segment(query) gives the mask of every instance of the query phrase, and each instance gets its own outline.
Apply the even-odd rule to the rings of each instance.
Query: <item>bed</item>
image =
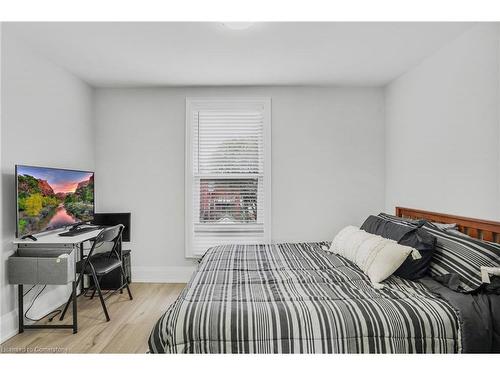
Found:
[[[480,331],[481,316],[469,311],[466,322],[461,308],[470,304],[468,299],[457,302],[432,287],[432,282],[411,281],[392,276],[384,282],[384,289],[376,288],[358,267],[346,259],[327,251],[330,243],[288,243],[268,245],[227,245],[210,248],[201,260],[197,271],[181,294],[154,326],[149,339],[151,353],[457,353],[474,350],[463,335]],[[500,223],[461,218],[461,230],[498,241]],[[431,219],[427,211],[396,208],[398,216]],[[459,217],[450,216],[431,217],[438,222],[456,223]],[[468,343],[469,349],[464,351],[464,342]],[[480,340],[484,337],[478,336],[473,341]]]

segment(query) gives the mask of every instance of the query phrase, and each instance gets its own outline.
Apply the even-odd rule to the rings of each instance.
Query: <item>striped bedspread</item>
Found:
[[[159,320],[153,329],[148,342],[152,353],[416,353],[447,353],[460,351],[460,333],[457,313],[448,303],[432,294],[421,284],[394,277],[387,280],[383,289],[375,289],[360,269],[347,260],[322,249],[327,243],[277,244],[273,245],[243,245],[221,246],[210,249],[200,262],[199,268],[179,297]]]

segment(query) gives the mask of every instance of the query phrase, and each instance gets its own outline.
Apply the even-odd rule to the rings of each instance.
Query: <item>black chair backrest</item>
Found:
[[[121,240],[122,233],[125,225],[120,224],[115,226],[103,229],[96,238],[92,246],[88,255],[89,258],[94,254],[95,250],[102,246],[105,243],[112,243],[112,248],[110,254],[114,252],[120,259],[122,255],[117,253],[118,246]]]
[[[101,240],[103,242],[114,242],[121,234],[124,227],[124,225],[120,224],[117,225],[112,227],[106,228],[102,230],[97,238],[97,241]]]

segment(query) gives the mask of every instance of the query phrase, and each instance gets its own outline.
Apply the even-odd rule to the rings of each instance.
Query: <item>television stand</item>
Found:
[[[81,228],[77,226],[76,228],[72,228],[67,231],[58,234],[59,236],[66,237],[72,237],[80,235],[84,233],[91,232],[101,229],[102,228],[96,227],[85,227]]]
[[[22,240],[26,239],[30,239],[34,241],[37,241],[38,240],[35,236],[31,235],[25,235],[21,237]]]
[[[69,229],[69,231],[73,231],[77,230],[80,226],[89,224],[85,222],[79,222],[81,223],[73,224]]]

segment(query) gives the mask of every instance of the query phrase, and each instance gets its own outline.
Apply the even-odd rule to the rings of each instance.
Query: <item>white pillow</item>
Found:
[[[380,236],[368,233],[354,226],[348,226],[341,230],[334,239],[329,250],[350,260],[360,267],[373,283],[378,284],[393,274],[413,251],[415,256],[419,251],[411,247],[400,245],[395,240],[386,239]]]

